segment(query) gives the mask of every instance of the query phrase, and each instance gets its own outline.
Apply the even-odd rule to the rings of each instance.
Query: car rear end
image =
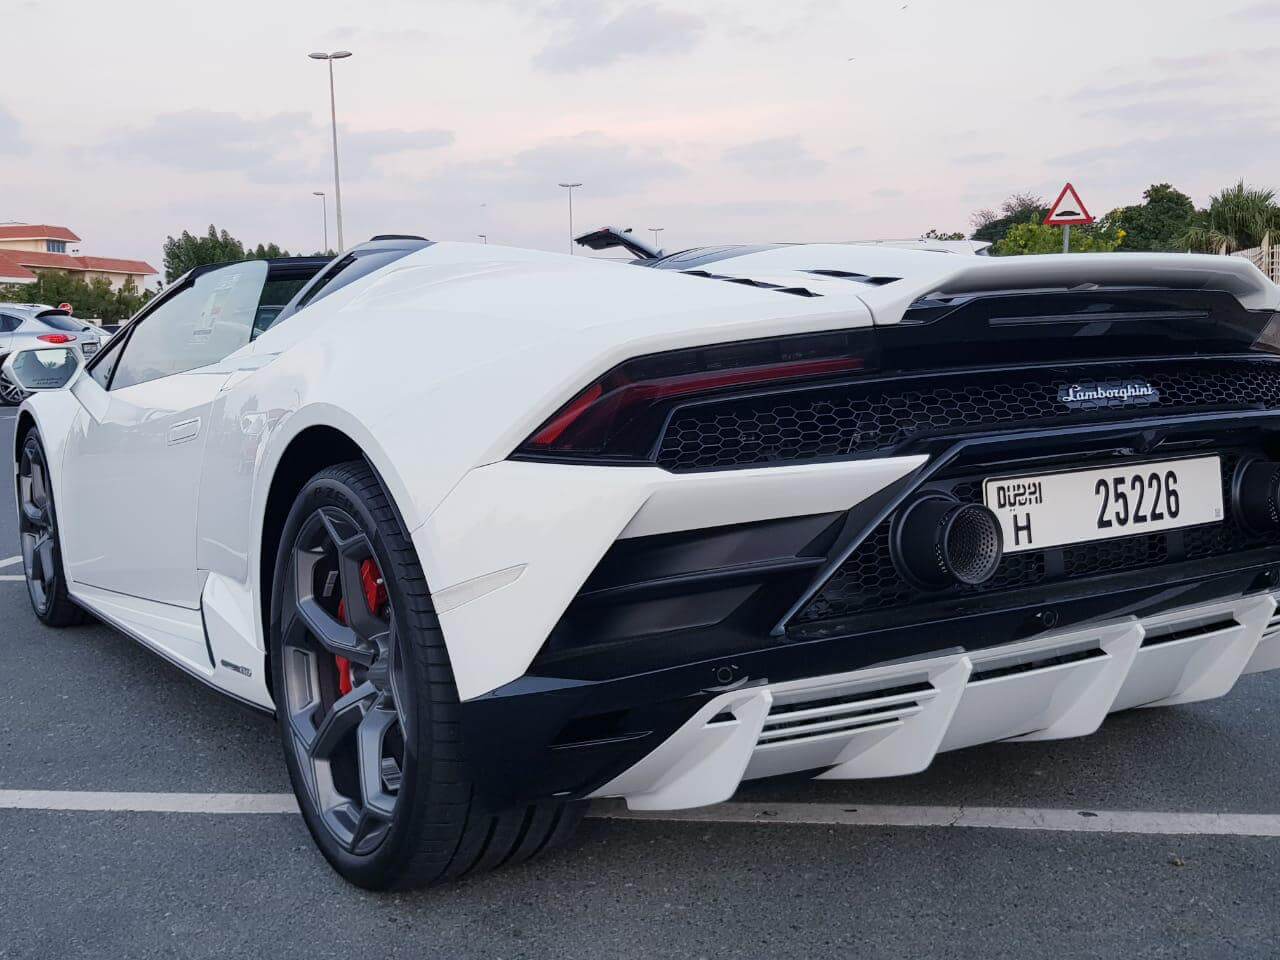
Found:
[[[22,331],[30,334],[36,342],[29,344],[34,347],[40,344],[74,345],[86,360],[95,356],[102,346],[104,338],[100,330],[93,325],[76,318],[66,310],[54,309],[46,309],[33,314],[31,329]]]
[[[1161,260],[1143,283],[1117,271],[1113,282],[1073,283],[1026,274],[1011,284],[1007,267],[953,279],[956,289],[918,289],[888,318],[892,280],[881,285],[876,327],[733,343],[643,356],[610,370],[575,394],[484,480],[464,481],[455,497],[489,504],[493,524],[530,559],[436,596],[446,636],[491,636],[490,657],[508,631],[546,634],[521,676],[462,703],[467,740],[494,797],[623,796],[636,808],[683,808],[727,799],[742,779],[808,771],[827,778],[890,776],[921,771],[938,752],[1006,738],[1049,739],[1089,734],[1114,710],[1197,701],[1222,695],[1245,673],[1280,667],[1280,623],[1273,623],[1280,572],[1280,303],[1267,281],[1232,272],[1214,289],[1198,271],[1165,271]],[[459,502],[450,497],[428,527],[446,537]],[[554,568],[575,583],[567,597],[541,571]],[[518,486],[516,506],[496,502]]]

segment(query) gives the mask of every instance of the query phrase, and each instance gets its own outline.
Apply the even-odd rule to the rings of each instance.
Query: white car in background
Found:
[[[725,801],[744,779],[805,772],[831,780],[894,776],[922,771],[939,752],[1003,739],[1046,740],[1091,734],[1113,710],[1192,702],[1225,695],[1242,674],[1280,667],[1280,289],[1240,258],[1137,254],[988,258],[873,245],[770,245],[709,248],[621,263],[494,246],[387,237],[328,260],[257,261],[199,268],[170,285],[86,365],[70,345],[11,354],[6,373],[32,395],[18,414],[13,451],[24,569],[35,614],[51,627],[97,615],[211,687],[277,716],[287,766],[307,826],[327,860],[350,881],[373,889],[436,883],[537,855],[565,841],[589,798],[620,797],[639,810],[688,807]],[[101,489],[125,491],[117,509],[101,509]]]
[[[98,327],[75,318],[68,311],[41,304],[0,302],[0,363],[11,353],[18,349],[53,345],[72,344],[86,360],[92,358],[108,338],[107,334]],[[26,394],[0,373],[0,404],[16,405],[24,399]]]

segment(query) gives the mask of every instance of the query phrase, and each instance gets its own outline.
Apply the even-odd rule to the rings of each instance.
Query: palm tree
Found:
[[[1225,189],[1211,198],[1209,209],[1197,211],[1195,220],[1181,242],[1187,249],[1203,252],[1216,253],[1225,248],[1228,253],[1258,246],[1269,231],[1280,238],[1280,210],[1274,190],[1249,187],[1242,181],[1236,185]]]

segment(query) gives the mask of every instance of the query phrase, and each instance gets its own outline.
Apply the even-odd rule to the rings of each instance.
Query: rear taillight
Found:
[[[870,330],[776,338],[670,352],[637,358],[619,365],[578,393],[521,445],[515,455],[546,458],[607,460],[613,462],[644,462],[650,460],[669,411],[677,405],[724,394],[776,384],[840,378],[874,368],[873,347]]]
[[[37,339],[44,342],[54,344],[64,344],[75,341],[76,337],[72,335],[62,334],[48,334],[44,335],[38,335]]]

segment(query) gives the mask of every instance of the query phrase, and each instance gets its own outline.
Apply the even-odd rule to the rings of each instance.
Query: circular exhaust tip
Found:
[[[916,501],[901,512],[895,524],[892,537],[892,553],[900,572],[909,580],[928,589],[941,589],[954,584],[977,585],[989,580],[995,573],[1003,554],[1003,536],[997,516],[983,505],[962,503],[946,495],[929,495]]]
[[[1239,518],[1251,529],[1258,532],[1268,532],[1280,529],[1280,463],[1259,459],[1243,460],[1237,467],[1232,481],[1232,497],[1234,510]]]

